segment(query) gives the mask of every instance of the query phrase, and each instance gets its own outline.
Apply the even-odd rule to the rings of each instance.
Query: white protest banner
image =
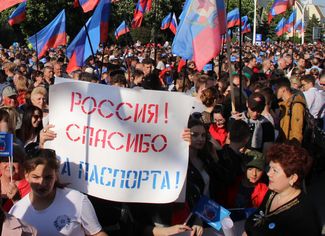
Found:
[[[61,160],[60,181],[71,183],[70,186],[82,192],[98,197],[109,200],[127,202],[167,203],[176,200],[180,194],[186,177],[188,158],[188,145],[181,137],[181,133],[187,125],[188,118],[192,108],[192,99],[185,95],[177,93],[143,90],[135,90],[91,83],[70,82],[66,83],[58,83],[50,87],[50,123],[55,125],[54,129],[57,133],[57,138],[46,147],[55,149]]]

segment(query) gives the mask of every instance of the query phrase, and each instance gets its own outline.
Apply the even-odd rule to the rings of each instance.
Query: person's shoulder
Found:
[[[70,199],[79,199],[81,200],[85,198],[86,196],[86,195],[77,190],[71,188],[65,187],[63,188],[57,188],[57,192],[62,196],[64,196]]]
[[[5,213],[5,218],[2,229],[2,235],[31,235],[29,236],[37,235],[37,231],[33,226],[29,225],[23,221],[17,218],[10,214]]]

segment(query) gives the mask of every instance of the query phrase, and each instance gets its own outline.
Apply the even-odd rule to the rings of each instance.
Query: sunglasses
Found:
[[[33,118],[37,120],[40,119],[42,119],[42,116],[40,115],[34,114],[36,115],[32,115]]]

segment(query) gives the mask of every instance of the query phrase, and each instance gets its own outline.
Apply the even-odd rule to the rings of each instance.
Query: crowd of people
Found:
[[[306,135],[306,117],[310,117],[321,136],[319,142],[325,141],[325,43],[299,45],[288,42],[269,42],[258,45],[243,43],[241,61],[237,43],[231,44],[230,57],[226,57],[226,48],[201,71],[197,71],[194,61],[185,61],[173,54],[168,41],[163,45],[137,43],[128,46],[102,45],[96,54],[89,58],[84,66],[69,73],[66,70],[68,62],[64,46],[48,50],[45,56],[39,60],[34,51],[16,44],[7,48],[0,46],[0,132],[13,133],[13,165],[9,166],[8,157],[0,157],[1,205],[0,218],[2,235],[171,235],[186,231],[201,236],[209,228],[207,224],[191,213],[201,196],[205,195],[231,211],[230,219],[235,222],[246,221],[242,235],[321,235],[322,223],[318,212],[306,190],[307,180],[315,169],[324,171],[324,146],[317,146],[314,136]],[[192,112],[182,136],[189,145],[189,158],[186,182],[186,201],[182,203],[154,204],[114,202],[86,195],[70,188],[59,180],[59,164],[54,150],[43,148],[46,142],[55,139],[57,135],[53,129],[54,125],[49,122],[49,87],[54,83],[56,76],[65,78],[133,89],[150,89],[177,93],[185,93],[193,102]],[[246,209],[255,209],[248,215]],[[217,233],[209,231],[211,236]]]

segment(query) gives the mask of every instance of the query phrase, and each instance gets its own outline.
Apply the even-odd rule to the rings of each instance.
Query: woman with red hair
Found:
[[[261,205],[257,211],[248,218],[245,225],[246,235],[302,235],[315,236],[321,235],[321,226],[318,218],[312,205],[305,194],[302,190],[302,186],[303,180],[307,175],[312,163],[311,157],[308,155],[307,151],[300,147],[283,144],[275,144],[267,154],[267,158],[270,168],[267,174],[269,178],[269,190],[266,194]]]

